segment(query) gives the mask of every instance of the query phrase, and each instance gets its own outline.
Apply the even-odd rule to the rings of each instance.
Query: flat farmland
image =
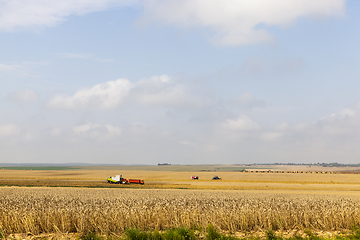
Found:
[[[54,238],[78,239],[77,234],[85,234],[91,232],[106,236],[121,236],[126,229],[133,228],[148,231],[185,227],[199,231],[203,234],[208,224],[225,233],[233,233],[241,238],[250,233],[259,236],[269,229],[273,229],[278,234],[303,234],[308,229],[324,237],[337,235],[351,232],[354,226],[360,226],[360,174],[330,173],[326,174],[316,173],[269,173],[241,172],[237,165],[234,169],[228,166],[210,166],[147,166],[143,167],[106,166],[47,168],[0,168],[0,225],[1,233],[12,238],[31,239],[45,237],[50,238],[50,234],[58,234]],[[145,185],[107,184],[106,177],[121,174],[126,178],[139,178],[145,180]],[[221,176],[222,180],[211,180],[214,175]],[[199,176],[199,180],[190,180],[192,175]],[[328,170],[320,169],[315,171],[331,172]]]
[[[4,235],[11,237],[24,239],[43,234],[50,234],[57,233],[68,239],[70,234],[75,233],[81,234],[89,232],[96,232],[97,234],[119,236],[128,228],[135,228],[146,231],[156,230],[160,231],[172,228],[185,227],[192,229],[205,229],[208,224],[212,224],[215,228],[226,233],[233,233],[244,238],[244,234],[263,234],[267,229],[272,229],[279,234],[285,234],[304,233],[308,228],[320,234],[331,235],[349,232],[355,226],[360,226],[360,195],[352,192],[345,192],[341,195],[328,192],[321,195],[299,191],[217,190],[152,189],[106,189],[30,187],[0,187],[0,226]]]
[[[12,169],[9,167],[5,169],[0,169],[0,185],[5,186],[66,186],[89,187],[145,188],[206,189],[241,190],[284,190],[307,191],[350,191],[355,192],[360,191],[360,175],[339,173],[335,174],[307,173],[268,173],[240,172],[237,166],[232,168],[228,166],[218,165],[207,165],[205,166],[100,166],[59,168],[59,170],[41,168],[36,170],[28,166],[23,170],[19,167]],[[116,185],[106,183],[106,177],[122,174],[124,178],[144,179],[145,185]],[[221,180],[211,180],[214,175],[220,176]],[[193,175],[199,176],[199,180],[190,180]],[[331,172],[328,169],[317,169],[317,171]]]

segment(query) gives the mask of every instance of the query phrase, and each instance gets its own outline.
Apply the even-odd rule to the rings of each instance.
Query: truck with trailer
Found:
[[[107,178],[107,182],[111,184],[139,184],[143,185],[144,184],[144,180],[140,179],[126,179],[121,176],[123,175],[116,175],[115,177],[111,177],[111,176]]]

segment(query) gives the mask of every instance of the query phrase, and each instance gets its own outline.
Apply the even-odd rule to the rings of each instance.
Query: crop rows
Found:
[[[271,229],[275,230],[304,229],[336,230],[351,229],[355,226],[360,226],[360,197],[342,197],[311,195],[297,195],[254,193],[245,193],[241,191],[208,191],[174,190],[106,189],[46,188],[12,188],[0,188],[0,229],[4,234],[21,233],[35,234],[60,232],[65,233],[74,232],[78,233],[95,232],[101,234],[123,233],[127,228],[137,228],[141,230],[162,230],[172,228],[185,227],[194,229],[205,228],[210,223],[216,228],[223,231],[238,232],[261,231]]]

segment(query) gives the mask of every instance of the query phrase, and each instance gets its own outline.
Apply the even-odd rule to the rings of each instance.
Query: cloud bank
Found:
[[[111,7],[128,5],[138,2],[133,0],[104,0],[100,1],[92,0],[73,0],[51,1],[51,2],[44,0],[11,0],[13,1],[2,0],[0,3],[0,30],[5,31],[10,31],[38,27],[52,27],[61,23],[71,16],[76,15],[83,15],[88,13],[107,10]]]
[[[35,91],[28,89],[21,89],[9,95],[9,98],[13,101],[20,104],[21,103],[36,101],[38,98],[38,93]]]
[[[87,89],[83,89],[76,92],[73,96],[59,95],[54,96],[47,104],[48,108],[59,109],[81,109],[92,108],[107,109],[111,109],[115,108],[121,104],[127,96],[131,87],[130,81],[126,79],[119,79],[115,81],[109,81],[105,83],[99,84]]]
[[[160,105],[165,106],[183,107],[187,106],[196,107],[206,104],[206,99],[202,99],[198,97],[188,94],[186,87],[175,80],[166,75],[159,76],[155,76],[133,83],[126,79],[120,79],[96,85],[90,88],[82,89],[78,91],[72,96],[64,95],[57,95],[51,98],[47,104],[47,107],[51,109],[65,109],[69,110],[80,109],[89,109],[93,108],[106,110],[107,109],[113,109],[121,106],[124,102],[135,103],[143,105],[154,106]]]
[[[253,121],[247,116],[239,116],[238,118],[234,119],[227,119],[225,123],[224,124],[224,128],[229,130],[236,131],[256,131],[260,130],[260,125]]]
[[[230,163],[263,162],[316,162],[319,158],[323,161],[334,161],[353,162],[360,153],[356,145],[360,140],[360,106],[356,104],[322,118],[301,122],[287,121],[262,100],[247,92],[227,98],[208,94],[199,94],[201,86],[165,74],[141,79],[135,82],[123,78],[98,84],[81,89],[71,94],[56,95],[49,99],[46,105],[50,110],[46,114],[51,120],[45,129],[40,122],[38,127],[33,129],[23,124],[18,125],[6,124],[0,125],[0,142],[12,146],[16,143],[24,145],[30,144],[42,146],[47,145],[55,151],[59,146],[66,152],[73,152],[77,156],[81,156],[89,162],[96,162],[96,157],[108,151],[115,155],[107,156],[109,163],[116,162],[116,156],[122,156],[137,163],[156,163],[160,158],[166,162],[168,158],[175,163],[201,163],[204,157],[208,163],[217,163],[223,159]],[[31,97],[18,99],[23,102],[31,100]],[[275,118],[276,122],[272,123],[266,118]],[[60,114],[61,120],[53,120]],[[22,90],[23,96],[30,92]],[[59,158],[65,154],[59,152]],[[146,161],[141,159],[147,155]],[[77,150],[73,150],[75,145]]]
[[[219,44],[230,45],[241,45],[272,41],[273,37],[265,28],[272,26],[283,28],[293,24],[297,19],[310,17],[319,18],[341,16],[345,10],[346,0],[319,0],[315,1],[307,0],[270,0],[266,1],[258,0],[226,0],[161,0],[105,0],[101,1],[87,0],[67,0],[52,2],[41,0],[20,0],[6,1],[2,0],[0,4],[0,30],[9,31],[39,27],[51,27],[67,20],[70,16],[83,15],[88,13],[107,10],[113,7],[128,6],[142,7],[143,11],[140,22],[148,24],[156,23],[183,28],[210,29],[211,40]]]
[[[0,125],[0,137],[5,137],[14,136],[20,134],[20,132],[21,132],[19,127],[13,124],[10,124],[6,125]]]
[[[341,16],[345,8],[345,0],[320,0],[316,1],[306,0],[294,0],[290,1],[284,0],[270,0],[266,1],[258,0],[229,0],[225,1],[219,0],[154,0],[150,1],[144,1],[144,15],[143,20],[147,22],[155,22],[187,28],[210,28],[214,33],[212,40],[225,45],[238,45],[272,41],[272,37],[269,32],[265,29],[268,26],[274,26],[282,28],[291,25],[298,19],[304,17],[314,17],[319,18],[326,17]]]

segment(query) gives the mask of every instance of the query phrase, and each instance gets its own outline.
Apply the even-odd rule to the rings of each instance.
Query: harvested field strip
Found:
[[[360,185],[360,179],[358,175],[350,174],[333,174],[329,175],[325,174],[279,174],[257,173],[225,172],[194,172],[146,171],[129,171],[108,169],[110,170],[100,170],[96,171],[84,170],[65,170],[61,171],[45,170],[41,171],[13,170],[0,170],[0,179],[17,179],[20,177],[23,179],[34,179],[32,180],[45,179],[74,180],[104,180],[109,176],[114,176],[117,174],[121,174],[126,178],[140,178],[145,180],[146,182],[151,181],[190,181],[190,177],[194,175],[199,176],[199,182],[211,182],[214,175],[221,177],[223,182],[246,182],[255,183],[259,182],[266,183],[277,183],[312,184],[329,184],[333,185],[338,184],[355,184]]]
[[[271,183],[292,184],[301,184],[305,185],[314,184],[324,184],[337,185],[335,184],[344,185],[348,184],[355,185],[359,185],[360,187],[360,181],[358,182],[336,182],[330,181],[326,182],[322,181],[287,181],[285,180],[281,181],[273,179],[274,180],[260,180],[262,179],[254,180],[226,180],[222,179],[222,180],[217,182],[236,183]],[[151,179],[151,181],[168,182],[174,181],[179,182],[189,182],[189,180],[181,179],[175,179],[169,180],[163,179],[159,179],[153,178],[155,179]],[[194,183],[199,182],[209,182],[213,183],[217,181],[211,180],[193,180],[190,182]]]
[[[254,180],[225,180],[223,179],[218,181],[210,180],[206,180],[172,179],[170,180],[166,179],[151,178],[153,179],[145,179],[146,182],[153,182],[166,183],[181,182],[181,184],[188,183],[192,184],[196,184],[220,183],[264,183],[287,184],[292,185],[290,184],[312,185],[316,184],[321,185],[349,185],[360,186],[360,180],[357,182],[336,182],[332,181],[328,182],[320,181],[281,181],[273,179],[274,180],[260,180],[262,179]],[[105,178],[100,180],[98,179],[77,178],[73,179],[69,178],[56,178],[56,175],[52,178],[42,178],[30,177],[24,178],[14,177],[4,178],[3,175],[0,179],[0,184],[6,181],[33,181],[42,182],[46,181],[51,182],[57,181],[62,182],[80,182],[85,181],[89,182],[92,181],[100,183],[106,183]]]
[[[229,232],[240,232],[263,231],[270,229],[286,231],[296,229],[302,230],[309,229],[328,231],[350,230],[355,226],[360,226],[360,196],[339,197],[326,195],[322,196],[308,195],[269,194],[263,193],[256,194],[239,191],[201,191],[187,190],[105,189],[51,188],[0,188],[0,227],[4,234],[23,233],[33,234],[48,233],[79,233],[94,232],[107,235],[114,233],[122,233],[128,228],[137,228],[141,230],[162,230],[181,227],[205,229],[209,223],[219,230]]]
[[[0,179],[0,186],[21,186],[34,187],[38,186],[61,187],[79,187],[102,188],[130,188],[153,189],[202,189],[225,190],[298,190],[298,191],[302,190],[337,191],[360,191],[360,185],[356,184],[305,184],[283,183],[239,182],[215,181],[217,182],[197,181],[145,181],[145,185],[132,184],[128,185],[118,184],[110,184],[103,180],[102,181],[96,180],[76,180],[54,179]]]

